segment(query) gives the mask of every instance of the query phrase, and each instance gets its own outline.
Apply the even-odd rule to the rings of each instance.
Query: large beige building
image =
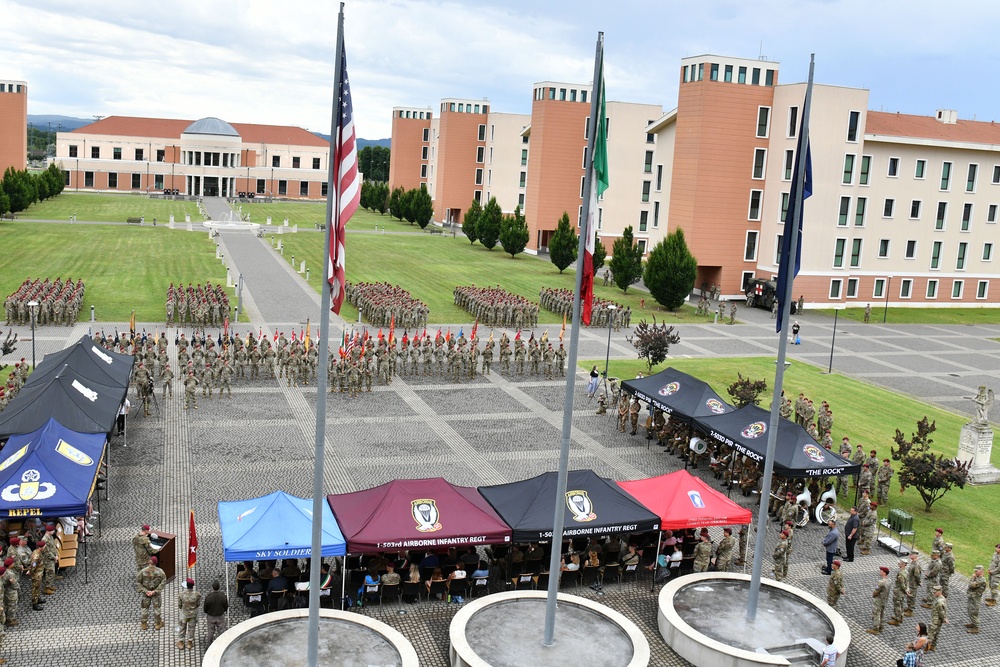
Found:
[[[12,167],[16,170],[22,170],[27,167],[27,85],[25,81],[7,80],[0,80],[0,178],[6,169]]]

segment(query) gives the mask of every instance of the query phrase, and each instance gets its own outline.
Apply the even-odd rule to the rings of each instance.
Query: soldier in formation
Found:
[[[873,600],[872,627],[865,630],[871,634],[880,634],[884,629],[884,616],[885,608],[889,598],[889,584],[888,580],[889,568],[881,565],[879,569],[880,575],[872,595]]]
[[[54,281],[47,279],[25,280],[18,288],[6,298],[4,304],[7,325],[29,325],[31,321],[31,308],[28,304],[34,301],[38,303],[35,312],[35,325],[61,325],[70,326],[76,322],[84,299],[85,287],[82,279],[75,282],[68,278],[65,282],[58,278]]]
[[[723,530],[724,536],[720,541],[716,549],[715,563],[717,571],[724,572],[729,571],[731,564],[733,555],[733,551],[736,546],[736,541],[732,534],[732,528],[726,526]]]
[[[187,640],[186,648],[193,649],[197,623],[197,616],[201,601],[201,594],[195,588],[195,581],[191,578],[187,578],[178,597],[179,618],[177,625],[177,636],[176,647],[182,651],[185,647],[185,636]]]
[[[979,609],[987,584],[984,574],[984,566],[976,565],[973,577],[970,579],[967,590],[967,609],[970,622],[965,625],[969,634],[980,634],[979,617]]]
[[[700,534],[699,542],[696,545],[694,551],[693,571],[696,573],[708,571],[712,556],[713,546],[707,530]]]
[[[182,325],[187,324],[203,328],[207,326],[221,326],[229,319],[230,307],[229,298],[225,287],[206,282],[204,286],[200,284],[193,286],[189,282],[186,288],[180,282],[176,288],[173,283],[169,285],[166,296],[166,326]]]
[[[398,286],[383,282],[375,283],[349,283],[345,283],[345,299],[359,310],[364,319],[375,326],[384,327],[394,326],[405,329],[420,327],[426,327],[429,309],[422,301],[413,298],[408,291]]]
[[[892,469],[890,460],[887,456],[878,468],[876,473],[877,495],[877,501],[881,504],[887,504],[889,493],[891,480],[894,474],[894,470]]]
[[[603,328],[611,326],[617,331],[624,327],[630,327],[631,308],[613,301],[594,296],[592,306],[591,327]],[[563,315],[567,320],[572,320],[574,292],[568,289],[542,288],[540,292],[540,306],[557,314]]]
[[[898,569],[896,573],[893,585],[893,595],[892,599],[893,607],[893,614],[891,619],[886,622],[890,625],[898,626],[901,625],[908,596],[908,574],[907,569],[908,563],[907,559],[902,558],[898,560]]]
[[[787,560],[788,546],[787,542],[788,532],[783,530],[780,534],[780,538],[778,543],[772,554],[774,573],[774,579],[777,581],[783,581],[787,573]]]
[[[947,611],[947,599],[943,596],[941,586],[935,586],[932,590],[933,598],[933,602],[931,606],[931,619],[928,631],[928,638],[929,642],[926,651],[936,651],[938,644],[938,638],[942,624],[948,624]]]
[[[998,596],[998,588],[1000,588],[1000,544],[995,544],[995,551],[988,569],[988,583],[990,592],[990,596],[985,602],[986,605],[992,607],[996,605]]]
[[[907,566],[907,582],[906,605],[903,616],[912,617],[915,607],[916,596],[920,588],[922,579],[922,572],[918,560],[918,554],[914,552],[909,555],[910,560]]]
[[[834,560],[832,563],[830,577],[827,588],[827,603],[835,609],[840,596],[845,593],[846,589],[844,582],[843,573],[841,570],[841,560]]]
[[[9,403],[15,398],[20,390],[26,382],[30,373],[29,366],[23,357],[19,362],[15,362],[7,379],[6,385],[0,386],[0,411],[6,408]]]
[[[478,288],[473,286],[457,286],[454,290],[454,303],[468,312],[476,319],[486,326],[519,329],[537,327],[539,306],[521,296],[513,294],[499,287]]]
[[[152,606],[155,624],[154,629],[159,631],[163,626],[161,611],[161,594],[166,581],[165,572],[157,566],[157,557],[151,556],[147,565],[136,575],[136,587],[141,597],[141,609],[140,618],[142,631],[148,629],[149,608]]]

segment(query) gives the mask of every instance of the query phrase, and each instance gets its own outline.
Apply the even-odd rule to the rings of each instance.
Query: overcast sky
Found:
[[[706,53],[753,58],[762,55],[780,63],[779,82],[792,83],[806,80],[810,52],[816,52],[816,82],[870,89],[869,108],[929,115],[939,108],[957,109],[960,118],[999,119],[1000,85],[995,32],[1000,28],[1000,1],[964,0],[948,3],[923,0],[705,0],[697,4],[660,0],[347,0],[346,42],[356,121],[361,138],[389,137],[393,105],[436,107],[441,97],[489,98],[494,110],[529,114],[533,82],[545,80],[588,83],[592,77],[596,31],[604,30],[608,99],[675,106],[679,58]],[[29,114],[126,115],[195,119],[215,115],[228,121],[295,125],[329,133],[337,3],[326,0],[173,0],[156,3],[131,0],[0,0],[3,39],[0,78],[26,80],[29,85]]]

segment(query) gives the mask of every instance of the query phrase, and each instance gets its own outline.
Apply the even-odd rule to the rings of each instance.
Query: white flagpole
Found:
[[[308,667],[318,667],[318,652],[320,585],[322,554],[323,482],[327,385],[327,371],[329,355],[329,335],[331,300],[329,282],[331,268],[330,247],[332,230],[340,213],[340,197],[339,170],[336,158],[340,150],[340,127],[339,122],[341,105],[344,3],[340,2],[335,57],[335,80],[332,105],[330,143],[328,162],[328,193],[325,219],[326,223],[323,265],[324,269],[321,290],[320,334],[318,356],[317,392],[313,492],[313,506],[311,551],[307,663]]]

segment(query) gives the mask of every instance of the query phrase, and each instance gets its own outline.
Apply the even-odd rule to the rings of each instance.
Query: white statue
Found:
[[[988,413],[994,401],[994,394],[993,390],[989,389],[985,386],[980,386],[977,395],[971,399],[976,405],[976,422],[983,424],[988,423]]]

